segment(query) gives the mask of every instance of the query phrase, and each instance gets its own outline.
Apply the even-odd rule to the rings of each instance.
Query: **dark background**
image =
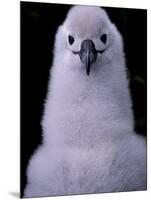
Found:
[[[51,67],[54,38],[57,28],[64,20],[67,12],[71,6],[69,5],[41,3],[21,2],[21,69],[21,197],[22,197],[24,188],[26,183],[26,176],[25,174],[28,161],[35,148],[41,143],[41,128],[40,123],[43,110],[43,104],[46,96],[48,76],[50,67]],[[147,67],[147,11],[138,9],[108,8],[104,7],[110,18],[116,25],[123,36],[124,40],[124,46],[125,50],[128,75],[130,82],[130,86],[132,95],[135,120],[135,128],[138,134],[140,134],[146,137],[147,127]]]

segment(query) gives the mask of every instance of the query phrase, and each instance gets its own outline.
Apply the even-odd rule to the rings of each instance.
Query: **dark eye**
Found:
[[[100,38],[101,41],[105,44],[107,40],[107,35],[105,34],[103,34]]]
[[[74,39],[70,34],[68,37],[69,44],[72,45],[74,43]]]

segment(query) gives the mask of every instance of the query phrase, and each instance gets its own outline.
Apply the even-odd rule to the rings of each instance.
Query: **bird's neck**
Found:
[[[87,140],[92,139],[97,140],[101,135],[107,137],[107,132],[131,131],[133,130],[133,118],[131,106],[131,101],[125,71],[117,66],[106,65],[96,74],[92,71],[88,77],[86,74],[70,74],[60,74],[55,71],[53,75],[52,81],[50,81],[50,91],[48,97],[47,106],[50,113],[55,113],[55,118],[59,120],[58,125],[61,120],[64,128],[65,123],[66,125],[65,132],[68,132],[65,137],[72,141],[77,141],[78,134],[87,134],[87,137],[80,136],[83,140]]]
[[[124,65],[122,68],[118,63],[111,64],[107,64],[102,67],[95,67],[99,70],[92,69],[89,76],[85,73],[87,72],[83,69],[69,70],[64,70],[57,68],[52,71],[52,78],[49,85],[50,92],[49,93],[51,99],[57,99],[58,106],[69,105],[67,106],[79,105],[79,103],[86,103],[92,102],[99,107],[107,106],[115,104],[121,109],[125,107],[126,109],[131,106],[131,102],[128,83]]]

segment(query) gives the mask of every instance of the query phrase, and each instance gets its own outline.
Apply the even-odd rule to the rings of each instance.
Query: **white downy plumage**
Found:
[[[57,195],[77,194],[107,192],[141,190],[146,190],[146,144],[143,138],[134,133],[133,122],[132,106],[126,73],[125,60],[123,50],[122,38],[115,26],[109,19],[105,11],[99,7],[83,6],[74,6],[69,12],[64,22],[59,28],[56,35],[53,66],[51,71],[51,75],[42,123],[43,133],[43,142],[31,158],[27,170],[27,178],[28,182],[24,193],[24,197],[46,196]]]

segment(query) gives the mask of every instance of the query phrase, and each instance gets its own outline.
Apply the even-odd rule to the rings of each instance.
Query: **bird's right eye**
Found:
[[[69,43],[71,46],[74,42],[74,40],[73,36],[69,35],[68,38]]]

